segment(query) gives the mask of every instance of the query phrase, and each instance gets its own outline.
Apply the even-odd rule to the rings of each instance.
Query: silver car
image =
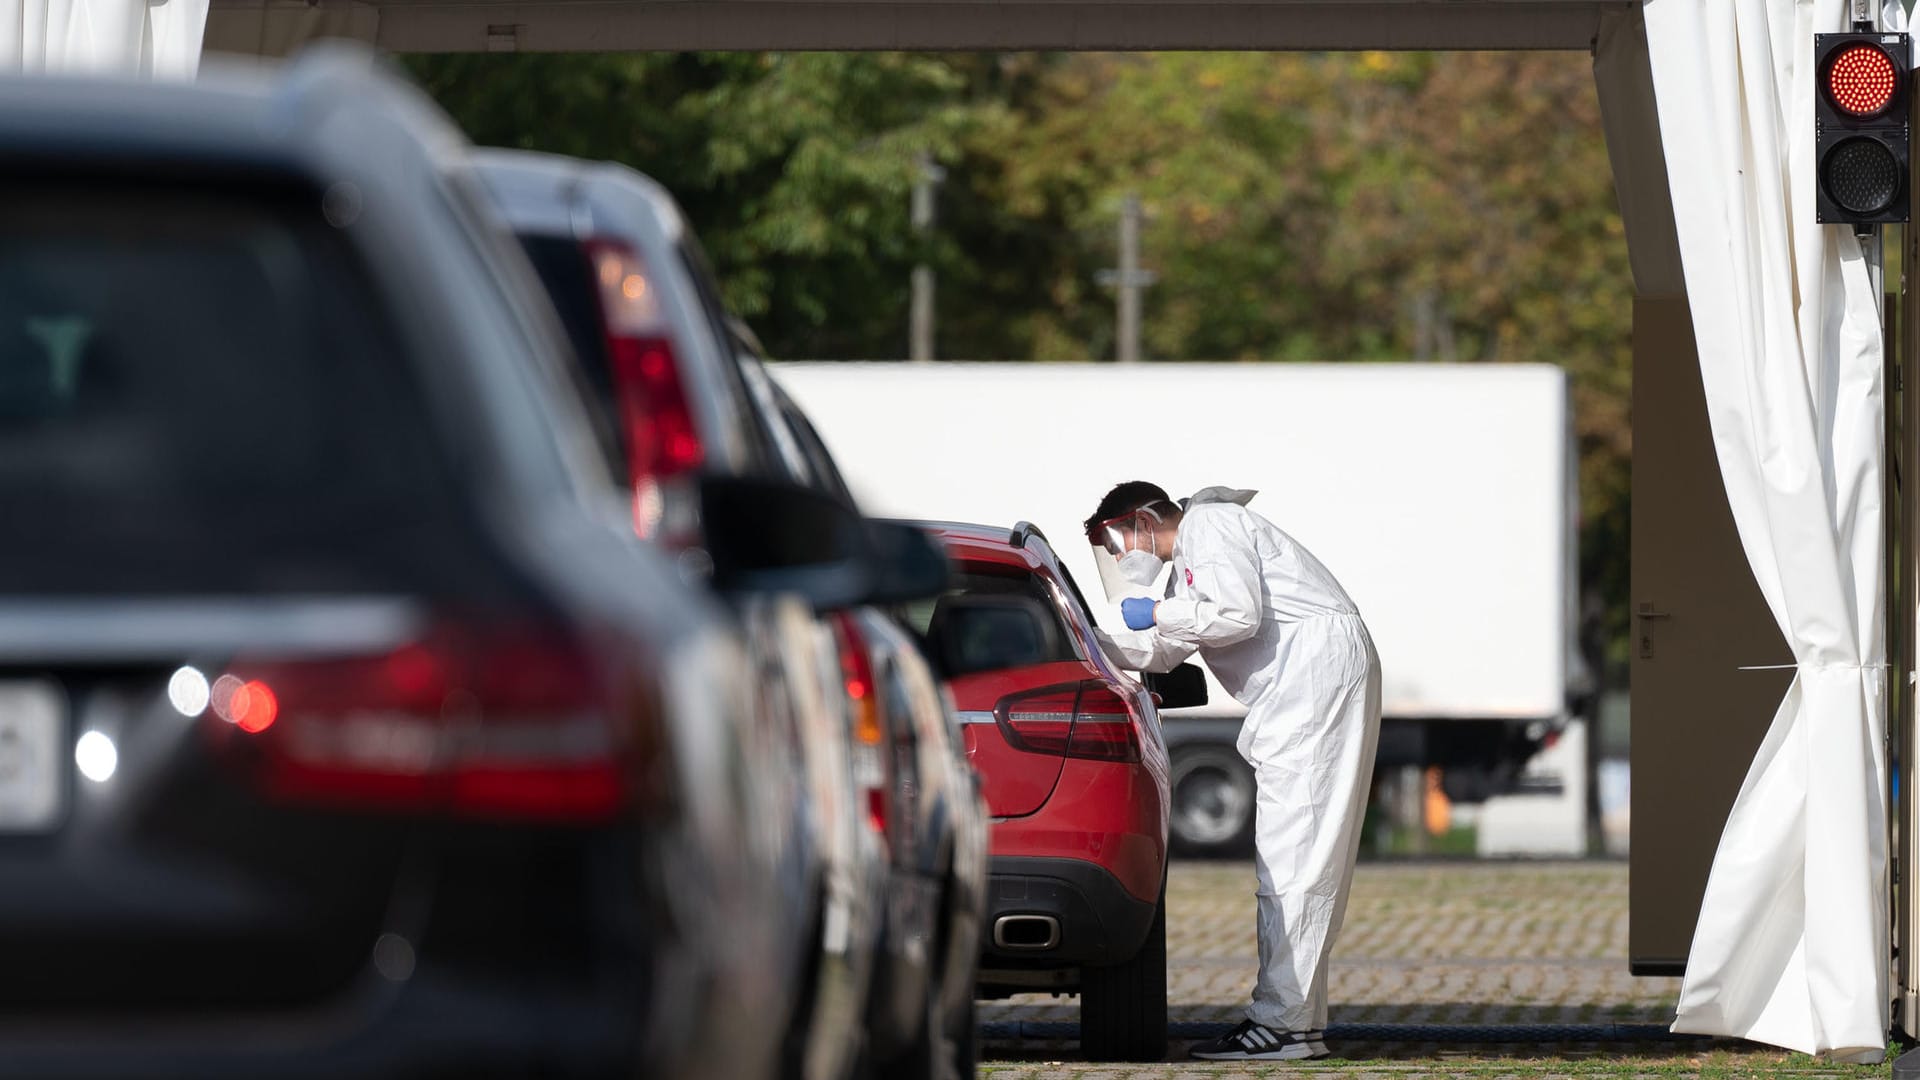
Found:
[[[622,166],[524,152],[492,150],[475,155],[479,173],[526,251],[569,332],[584,379],[595,388],[603,415],[621,440],[635,532],[680,555],[688,574],[698,576],[704,560],[732,527],[705,513],[699,497],[703,477],[782,478],[779,450],[755,409],[732,349],[725,308],[696,238],[669,195],[654,182]],[[793,755],[809,785],[806,812],[790,816],[798,845],[819,854],[792,913],[799,921],[777,963],[801,982],[786,1021],[785,1075],[803,1080],[838,1080],[855,1072],[869,1048],[865,1011],[884,929],[889,864],[883,838],[867,826],[868,793],[856,772],[860,747],[840,703],[842,675],[829,604],[816,603],[816,619],[781,623],[782,635],[764,640],[763,660],[793,691]],[[745,520],[736,533],[772,536],[772,522]]]

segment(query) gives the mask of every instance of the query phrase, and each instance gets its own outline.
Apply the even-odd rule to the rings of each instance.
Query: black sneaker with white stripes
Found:
[[[1193,1046],[1191,1053],[1192,1058],[1211,1060],[1303,1060],[1328,1056],[1323,1031],[1303,1032],[1282,1032],[1246,1020],[1222,1038]]]

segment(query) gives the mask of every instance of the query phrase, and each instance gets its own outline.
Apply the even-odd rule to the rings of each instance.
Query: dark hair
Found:
[[[1157,485],[1143,481],[1128,481],[1116,485],[1104,496],[1091,516],[1084,522],[1083,527],[1090,540],[1100,523],[1129,512],[1148,507],[1176,509],[1166,491]]]

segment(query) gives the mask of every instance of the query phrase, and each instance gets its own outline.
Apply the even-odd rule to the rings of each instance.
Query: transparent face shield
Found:
[[[1161,515],[1150,508],[1140,508],[1099,523],[1089,530],[1088,536],[1103,589],[1109,601],[1116,603],[1125,598],[1157,595],[1154,581],[1144,584],[1128,579],[1121,569],[1121,561],[1129,551],[1154,552],[1155,527],[1162,521]]]

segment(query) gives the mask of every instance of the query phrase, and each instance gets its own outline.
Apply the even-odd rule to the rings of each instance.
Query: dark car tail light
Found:
[[[656,535],[666,514],[664,484],[696,471],[704,462],[705,450],[683,381],[671,331],[661,311],[657,283],[638,254],[623,242],[594,238],[583,243],[596,283],[618,421],[625,441],[637,532],[645,538]]]
[[[851,616],[842,612],[833,618],[836,641],[839,648],[845,692],[850,706],[852,761],[855,783],[864,791],[868,824],[875,833],[887,836],[890,819],[890,781],[886,767],[886,735],[878,697],[878,688],[865,638]]]
[[[593,659],[564,635],[539,633],[441,633],[379,655],[318,660],[238,660],[212,684],[208,731],[222,755],[256,779],[270,797],[288,801],[512,819],[589,822],[611,819],[625,800],[609,697]]]
[[[1089,680],[1050,686],[1007,696],[996,705],[995,718],[1009,744],[1017,749],[1040,754],[1131,763],[1140,760],[1140,744],[1127,701],[1101,680]]]

